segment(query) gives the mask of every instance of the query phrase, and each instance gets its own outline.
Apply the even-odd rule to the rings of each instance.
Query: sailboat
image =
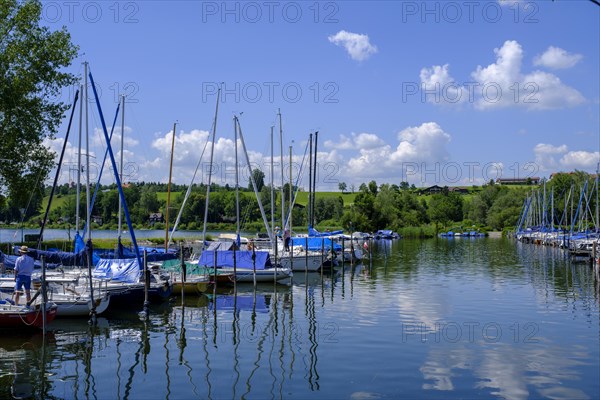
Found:
[[[212,269],[219,272],[233,274],[232,279],[236,282],[274,282],[289,279],[292,275],[291,269],[283,267],[272,262],[269,251],[262,251],[252,246],[247,250],[240,250],[239,203],[238,191],[239,187],[237,160],[237,150],[238,136],[243,149],[249,171],[249,175],[257,198],[259,199],[256,183],[253,176],[238,117],[234,115],[234,125],[236,153],[236,219],[237,223],[236,234],[236,241],[233,245],[231,250],[219,250],[220,244],[212,249],[204,249],[197,263],[198,266]],[[273,237],[266,220],[264,209],[262,203],[258,202],[262,217],[270,237]],[[206,212],[204,225],[206,228],[207,216]],[[214,147],[214,131],[213,133],[213,149]]]

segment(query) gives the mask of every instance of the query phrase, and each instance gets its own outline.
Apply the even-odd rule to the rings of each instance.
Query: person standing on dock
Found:
[[[15,262],[14,272],[16,285],[15,286],[15,305],[19,305],[19,301],[21,293],[21,289],[23,286],[25,293],[27,302],[31,301],[30,289],[31,287],[31,278],[34,268],[34,259],[27,254],[29,250],[27,246],[21,246],[19,250],[20,255]]]

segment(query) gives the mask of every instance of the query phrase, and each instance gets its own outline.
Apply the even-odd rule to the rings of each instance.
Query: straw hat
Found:
[[[20,254],[24,254],[28,253],[29,250],[27,245],[26,247],[25,245],[20,247],[19,252]]]

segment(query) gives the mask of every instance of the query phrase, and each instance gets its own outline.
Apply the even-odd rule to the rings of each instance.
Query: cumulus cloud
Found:
[[[363,149],[370,149],[382,147],[386,144],[381,138],[374,134],[368,133],[359,133],[361,134],[352,133],[350,136],[340,135],[338,141],[327,140],[324,144],[326,148],[342,150]]]
[[[446,148],[451,138],[436,122],[429,122],[413,127],[408,127],[397,134],[398,142],[395,148],[373,134],[369,143],[376,144],[370,147],[361,148],[357,145],[360,141],[361,136],[357,135],[353,138],[359,153],[349,159],[344,170],[345,174],[366,179],[376,177],[387,177],[392,169],[396,175],[403,174],[405,169],[410,167],[411,171],[424,171],[420,163],[426,163],[431,166],[449,159],[449,155]]]
[[[522,72],[523,56],[523,50],[520,44],[513,40],[508,40],[499,48],[494,49],[497,61],[484,67],[479,65],[471,74],[471,81],[463,84],[457,84],[450,74],[448,64],[442,66],[438,65],[421,69],[420,73],[421,87],[425,99],[430,102],[440,104],[472,103],[476,109],[483,110],[510,107],[521,107],[533,110],[543,110],[570,107],[583,103],[585,99],[579,91],[566,85],[555,75],[541,71],[534,71],[527,73]]]
[[[337,33],[328,37],[328,40],[335,45],[344,47],[352,59],[358,61],[363,61],[367,59],[378,51],[377,47],[371,44],[368,35],[349,32],[342,30]]]
[[[430,68],[423,68],[420,72],[420,77],[422,85],[421,89],[428,93],[434,93],[438,94],[438,97],[434,99],[436,103],[442,102],[441,96],[443,99],[443,103],[459,103],[463,102],[469,97],[465,95],[462,86],[456,83],[449,73],[449,63],[442,66],[433,66]]]
[[[583,57],[582,55],[569,53],[565,50],[561,48],[550,46],[543,54],[539,55],[534,58],[534,65],[539,66],[555,69],[563,69],[570,68],[577,64]]]
[[[594,169],[600,160],[600,152],[576,151],[572,151],[563,155],[560,160],[561,165],[568,170],[578,169],[582,170],[587,169],[587,170]]]
[[[572,170],[576,169],[585,170],[593,170],[600,160],[600,152],[591,152],[583,150],[575,150],[569,151],[568,146],[564,144],[557,146],[549,144],[539,143],[533,149],[536,163],[539,169],[543,171],[566,170]]]

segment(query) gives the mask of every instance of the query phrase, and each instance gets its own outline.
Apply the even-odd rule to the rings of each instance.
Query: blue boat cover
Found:
[[[309,227],[308,232],[308,236],[311,237],[325,237],[333,235],[342,234],[344,230],[338,230],[331,232],[320,232],[313,228],[314,227]]]
[[[43,255],[47,264],[56,264],[64,266],[83,266],[87,265],[87,247],[77,252],[48,251],[33,249],[30,248],[27,254],[35,260],[40,260]],[[18,254],[20,246],[15,246],[14,249],[15,254]]]
[[[11,255],[7,255],[0,252],[0,260],[3,260],[6,269],[9,270],[14,270],[15,263],[18,256]],[[49,269],[54,269],[60,266],[60,264],[46,262],[46,268]],[[34,260],[34,268],[37,269],[41,269],[41,261],[37,260]]]
[[[130,259],[100,259],[93,272],[93,276],[96,278],[107,279],[113,279],[111,280],[127,283],[136,283],[140,281],[141,271],[138,264],[137,258]]]
[[[271,262],[269,252],[265,251],[255,251],[255,252],[246,250],[242,251],[235,251],[236,263],[236,268],[245,269],[253,269],[255,264],[257,270],[263,270],[267,267],[271,267]],[[216,268],[233,268],[234,251],[216,251]],[[198,265],[209,267],[215,267],[215,251],[209,250],[203,251],[199,260]],[[253,253],[255,255],[255,259],[253,262]]]
[[[308,240],[308,251],[319,251],[323,248],[327,251],[331,250],[332,243],[335,251],[341,251],[342,249],[341,244],[333,243],[331,239],[322,237],[293,237],[292,242],[294,247],[301,247],[303,248],[307,246],[307,238]]]

